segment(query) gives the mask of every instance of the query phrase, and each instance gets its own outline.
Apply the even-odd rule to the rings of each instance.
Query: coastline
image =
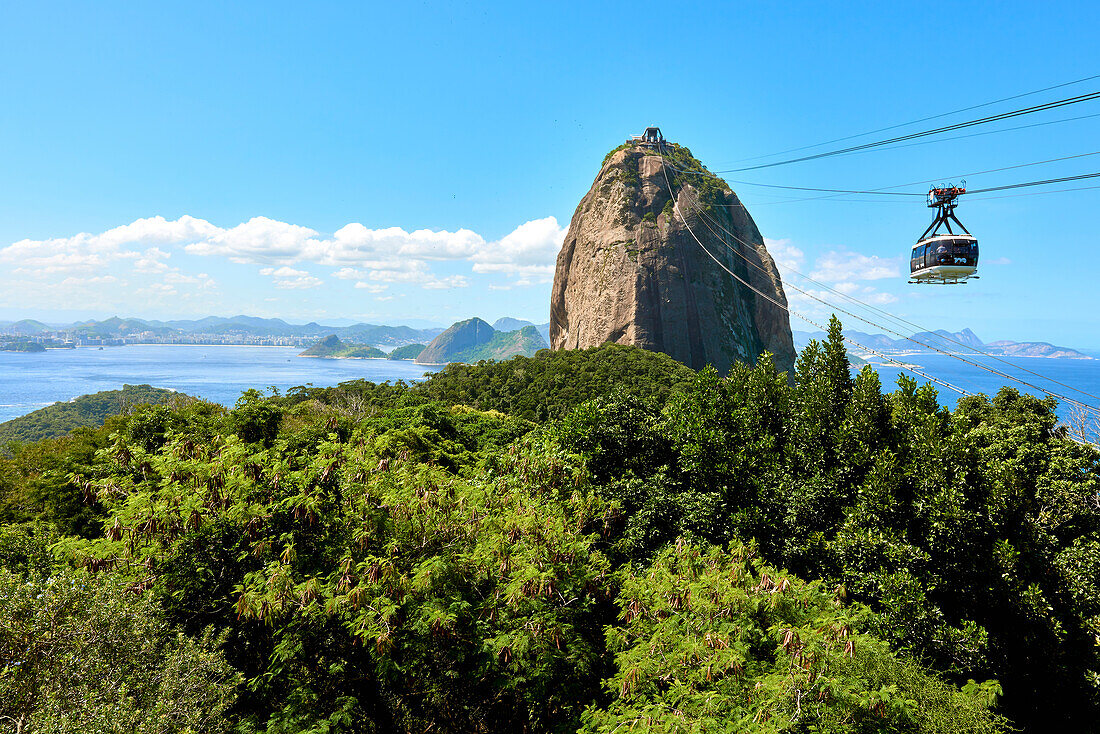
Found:
[[[375,360],[398,361],[403,361],[401,360],[391,360],[387,357],[366,357],[344,356],[313,355],[303,354],[298,354],[297,356],[301,358],[340,360]]]

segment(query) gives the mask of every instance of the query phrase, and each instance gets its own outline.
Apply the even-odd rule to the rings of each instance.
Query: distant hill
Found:
[[[508,317],[504,317],[499,319],[492,324],[493,328],[498,331],[513,331],[521,329],[526,326],[533,326],[533,322]]]
[[[424,344],[409,344],[404,346],[398,347],[391,351],[387,358],[393,360],[415,360],[423,351],[427,346]]]
[[[37,320],[25,319],[5,326],[4,331],[6,333],[20,335],[35,335],[44,333],[52,330],[49,326]]]
[[[436,327],[421,329],[415,329],[408,326],[384,326],[360,323],[334,330],[342,339],[382,346],[401,346],[417,343],[426,343],[440,334],[444,330]]]
[[[43,352],[47,350],[41,343],[18,340],[0,344],[0,351],[5,351],[31,353]]]
[[[872,334],[856,331],[846,331],[846,336],[864,346],[879,352],[892,355],[908,353],[934,353],[938,350],[951,353],[973,354],[974,349],[996,356],[1092,359],[1089,355],[1067,347],[1060,347],[1044,342],[1019,342],[1004,340],[984,343],[971,329],[967,328],[954,333],[943,330],[915,333],[911,340],[879,334]],[[824,340],[824,332],[813,332],[793,331],[796,349],[800,351],[812,339]],[[859,348],[853,346],[851,350],[859,352]],[[864,353],[864,357],[875,356]]]
[[[504,332],[498,331],[480,318],[473,318],[453,325],[433,340],[415,360],[421,364],[436,364],[456,362],[472,363],[483,360],[500,360],[516,355],[533,356],[538,350],[548,348],[547,344],[534,326],[526,326],[516,331]]]
[[[99,427],[109,417],[119,414],[136,405],[164,403],[174,399],[188,399],[188,396],[166,389],[156,388],[146,385],[124,385],[121,390],[105,391],[79,397],[69,402],[58,402],[25,415],[0,424],[0,447],[12,441],[31,442],[64,435],[79,427]]]
[[[37,321],[28,320],[0,325],[0,333],[21,336],[39,335],[51,332],[72,331],[83,337],[90,338],[115,339],[148,332],[160,337],[168,338],[199,334],[228,335],[247,337],[320,337],[331,333],[348,342],[395,347],[413,343],[426,343],[441,333],[443,329],[436,327],[419,329],[408,326],[388,326],[360,323],[339,327],[322,325],[315,322],[304,324],[291,324],[281,319],[239,315],[231,317],[207,317],[195,320],[179,320],[163,321],[113,317],[100,321],[91,320],[58,327],[52,327]]]
[[[1003,356],[1087,359],[1093,359],[1093,357],[1076,350],[1065,347],[1060,347],[1044,342],[1016,342],[1003,340],[992,342],[986,345],[988,351],[993,351]]]
[[[512,331],[521,329],[526,326],[534,326],[538,331],[545,342],[549,345],[549,338],[550,322],[536,325],[529,321],[507,317],[502,317],[492,324],[493,328],[498,331]]]
[[[536,327],[543,339],[549,344],[549,339],[550,323],[546,321],[546,323],[538,325]]]
[[[73,325],[72,330],[86,337],[103,338],[114,338],[147,332],[151,332],[158,336],[168,336],[176,331],[168,327],[156,326],[139,319],[122,319],[117,316],[103,321],[91,321]]]
[[[312,346],[297,356],[303,357],[353,359],[374,358],[385,358],[387,354],[373,346],[362,344],[344,343],[334,333],[322,339]]]

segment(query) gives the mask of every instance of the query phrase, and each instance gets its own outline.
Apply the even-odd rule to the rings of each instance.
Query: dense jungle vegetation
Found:
[[[764,358],[721,379],[710,369],[695,373],[661,355],[615,346],[448,368],[419,386],[350,382],[334,388],[297,388],[284,395],[247,391],[232,411],[200,401],[141,407],[64,436],[11,446],[0,472],[0,726],[20,732],[969,732],[1093,730],[1100,707],[1100,452],[1069,440],[1048,402],[1005,388],[996,397],[967,397],[949,412],[932,389],[902,377],[887,395],[869,367],[852,376],[835,319],[827,340],[806,347],[789,379]]]
[[[121,390],[104,391],[79,397],[67,402],[58,402],[25,415],[0,424],[0,449],[10,441],[28,442],[65,435],[78,427],[100,427],[109,417],[125,412],[132,406],[168,402],[174,400],[190,401],[188,396],[161,388],[154,388],[149,385],[124,385]]]

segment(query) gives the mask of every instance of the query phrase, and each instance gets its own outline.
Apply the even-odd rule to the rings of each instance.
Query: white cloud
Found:
[[[263,275],[273,277],[275,288],[284,289],[309,289],[322,285],[323,281],[312,275],[308,271],[295,269],[287,266],[282,266],[277,268],[269,267],[261,268],[259,272]]]
[[[300,277],[310,275],[307,271],[295,269],[285,266],[276,269],[271,267],[263,268],[258,272],[262,275],[277,277]]]
[[[115,276],[105,275],[107,276],[83,277],[68,277],[61,281],[59,285],[66,287],[73,287],[78,286],[83,287],[97,285],[104,285],[116,283],[118,280]]]
[[[139,219],[132,223],[114,228],[94,238],[99,242],[116,247],[124,245],[141,244],[151,245],[158,244],[169,245],[198,240],[216,235],[222,230],[207,221],[184,215],[177,220],[170,221],[161,216]]]
[[[812,268],[806,265],[807,257],[804,251],[786,239],[765,239],[765,243],[780,271],[791,310],[816,320],[827,318],[834,311],[843,318],[847,318],[839,309],[860,312],[860,306],[847,299],[855,299],[864,304],[879,306],[897,302],[896,296],[868,283],[890,279],[895,283],[902,278],[901,259],[855,253],[845,250],[831,250],[814,258]],[[808,272],[808,276],[797,275]]]
[[[151,283],[136,290],[136,293],[151,299],[159,300],[167,296],[172,296],[178,293],[177,289],[170,285],[162,283]]]
[[[441,290],[455,288],[464,288],[469,286],[470,284],[467,278],[461,275],[454,275],[438,279],[434,278],[426,282],[422,283],[422,287],[426,289]]]
[[[522,224],[499,241],[483,249],[471,257],[474,273],[499,273],[519,277],[528,283],[533,279],[543,282],[552,280],[556,257],[568,229],[560,227],[555,217],[551,216],[542,219],[532,220]]]
[[[313,276],[308,275],[304,276],[299,276],[288,278],[282,278],[274,280],[274,286],[279,289],[309,289],[317,287],[323,284],[322,280]]]
[[[155,215],[97,233],[82,232],[72,236],[37,240],[25,239],[0,248],[0,290],[7,293],[0,301],[44,306],[66,301],[103,309],[157,303],[168,305],[189,301],[208,307],[218,284],[207,272],[197,272],[197,258],[211,258],[253,266],[278,290],[305,290],[321,287],[324,276],[317,268],[330,269],[333,286],[343,280],[379,298],[405,295],[399,285],[437,291],[470,287],[476,274],[505,276],[490,286],[501,291],[547,282],[553,277],[555,258],[566,232],[553,216],[524,222],[498,241],[489,241],[470,229],[445,230],[389,228],[371,229],[360,223],[348,223],[330,235],[322,235],[312,228],[259,216],[228,228],[189,215],[170,220]],[[454,263],[441,273],[436,262]]]
[[[163,261],[171,257],[171,253],[162,250],[158,247],[153,247],[144,251],[134,262],[134,270],[141,273],[154,273],[169,271],[169,266]]]
[[[350,223],[335,232],[331,239],[314,239],[309,241],[302,253],[302,258],[321,264],[336,265],[356,265],[365,260],[388,260],[406,257],[434,260],[454,260],[465,259],[476,253],[486,243],[481,236],[470,230],[462,229],[452,232],[444,230],[436,231],[425,229],[408,232],[399,227],[372,230],[359,223]]]
[[[229,229],[216,229],[184,247],[189,254],[209,256],[213,255],[225,257],[234,263],[287,264],[301,260],[302,251],[317,232],[307,227],[282,222],[261,216],[253,218],[246,222]]]
[[[861,300],[872,305],[885,305],[899,301],[897,297],[889,293],[881,292],[870,292],[863,295]]]
[[[782,277],[786,280],[788,272],[795,271],[802,271],[805,259],[804,252],[791,244],[789,239],[776,239],[764,238],[765,245],[780,271]]]
[[[845,251],[831,251],[816,259],[814,269],[809,276],[814,279],[831,283],[848,281],[875,280],[900,277],[900,260],[896,258],[884,258]]]

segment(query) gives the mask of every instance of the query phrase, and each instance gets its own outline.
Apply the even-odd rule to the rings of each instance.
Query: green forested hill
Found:
[[[852,376],[837,322],[825,341],[805,348],[790,379],[766,359],[721,378],[711,369],[696,374],[664,357],[618,346],[451,367],[417,386],[357,382],[269,397],[250,390],[231,411],[202,402],[147,407],[64,437],[18,447],[0,466],[0,721],[26,721],[25,730],[136,728],[201,732],[578,732],[921,733],[1091,731],[1100,712],[1100,451],[1072,441],[1054,416],[1054,404],[1012,391],[961,399],[954,411],[939,406],[934,389],[904,378],[886,395],[871,368]]]
[[[295,389],[281,401],[292,405],[312,398],[333,406],[355,405],[380,409],[429,401],[472,406],[480,410],[500,411],[525,420],[540,421],[563,416],[586,401],[616,392],[622,392],[663,405],[670,395],[688,388],[696,373],[666,355],[630,346],[609,344],[586,350],[542,350],[532,357],[516,356],[506,360],[472,365],[455,363],[415,384],[378,385],[361,380],[349,381],[334,387]]]
[[[38,353],[46,351],[45,347],[42,343],[20,340],[15,340],[4,343],[0,337],[0,350],[7,351],[33,353]]]
[[[298,355],[302,357],[335,358],[384,358],[388,355],[379,349],[369,345],[344,343],[335,335],[329,335]]]
[[[536,327],[527,326],[516,331],[506,332],[498,331],[479,318],[473,318],[453,325],[434,339],[417,357],[417,361],[424,364],[473,363],[484,360],[501,360],[515,355],[532,356],[539,350],[549,348]]]
[[[507,332],[496,331],[487,343],[466,349],[452,355],[452,361],[459,362],[472,363],[484,360],[501,360],[515,355],[532,356],[539,350],[549,348],[535,326],[527,326],[517,331]]]
[[[58,402],[15,419],[0,424],[0,447],[11,441],[36,441],[63,435],[78,427],[96,427],[102,425],[106,419],[137,405],[163,403],[173,398],[187,397],[173,391],[144,385],[124,385],[122,390],[105,391],[80,397],[68,402]]]
[[[389,359],[400,360],[415,360],[426,347],[426,344],[410,344],[395,348],[388,356]]]

